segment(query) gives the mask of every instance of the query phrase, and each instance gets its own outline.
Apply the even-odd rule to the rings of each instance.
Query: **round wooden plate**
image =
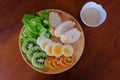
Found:
[[[54,69],[49,69],[47,68],[43,70],[40,69],[33,66],[29,60],[28,62],[26,55],[24,54],[23,53],[21,49],[22,40],[19,38],[19,48],[22,56],[26,63],[33,69],[39,72],[47,74],[55,74],[60,73],[66,71],[71,68],[77,63],[81,56],[83,52],[85,43],[84,33],[81,27],[81,26],[75,18],[69,14],[61,10],[53,9],[48,9],[50,12],[53,11],[58,13],[61,17],[63,22],[69,20],[74,21],[76,24],[75,28],[76,27],[81,33],[81,35],[78,41],[72,44],[70,45],[72,45],[74,49],[74,53],[73,56],[75,57],[75,61],[74,64],[70,65],[72,66],[67,67],[63,67],[59,69],[56,69],[52,70]],[[52,40],[56,42],[60,42],[60,39],[55,37],[51,37]],[[24,26],[23,26],[20,33],[21,34],[24,29]],[[43,11],[41,11],[37,13],[39,13],[39,14]]]

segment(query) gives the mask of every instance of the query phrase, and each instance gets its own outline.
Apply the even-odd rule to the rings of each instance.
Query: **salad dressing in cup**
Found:
[[[105,21],[106,17],[106,12],[102,7],[102,6],[94,2],[89,2],[85,4],[82,9],[80,13],[80,15],[81,19],[85,25],[92,27],[96,27],[100,25]]]

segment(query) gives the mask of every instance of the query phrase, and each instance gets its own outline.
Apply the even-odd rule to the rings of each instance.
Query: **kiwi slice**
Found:
[[[45,58],[47,57],[46,53],[42,52],[38,53],[35,53],[32,58],[32,65],[37,68],[44,69],[45,67]]]
[[[36,40],[32,38],[27,38],[29,39],[25,39],[22,44],[22,51],[26,54],[27,54],[29,49],[37,45],[36,42]]]
[[[39,46],[37,46],[30,48],[28,51],[27,56],[28,60],[32,61],[31,60],[32,58],[35,53],[37,53],[41,52],[41,50]]]

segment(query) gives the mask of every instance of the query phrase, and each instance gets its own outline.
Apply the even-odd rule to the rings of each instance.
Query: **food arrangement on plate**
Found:
[[[46,73],[49,74],[54,74],[58,73],[63,72],[71,68],[79,59],[83,51],[84,45],[84,35],[82,29],[77,21],[72,16],[65,12],[60,10],[53,9],[49,9],[47,10],[43,10],[35,14],[25,14],[23,17],[22,21],[24,25],[22,29],[21,30],[19,41],[19,45],[21,52],[22,55],[24,59],[31,67],[40,72]]]

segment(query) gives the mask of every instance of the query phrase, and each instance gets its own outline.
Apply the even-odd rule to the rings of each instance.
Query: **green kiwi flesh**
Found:
[[[41,52],[41,50],[39,46],[37,46],[30,48],[28,51],[27,56],[28,60],[32,61],[31,60],[32,58],[35,53],[37,53]]]
[[[46,53],[42,52],[38,53],[35,53],[33,56],[31,62],[32,60],[32,65],[37,68],[44,69],[45,68],[45,64],[44,64],[46,56],[47,57]]]
[[[32,38],[27,38],[29,39],[24,40],[22,44],[22,51],[26,54],[27,54],[29,49],[36,46],[36,40]]]

